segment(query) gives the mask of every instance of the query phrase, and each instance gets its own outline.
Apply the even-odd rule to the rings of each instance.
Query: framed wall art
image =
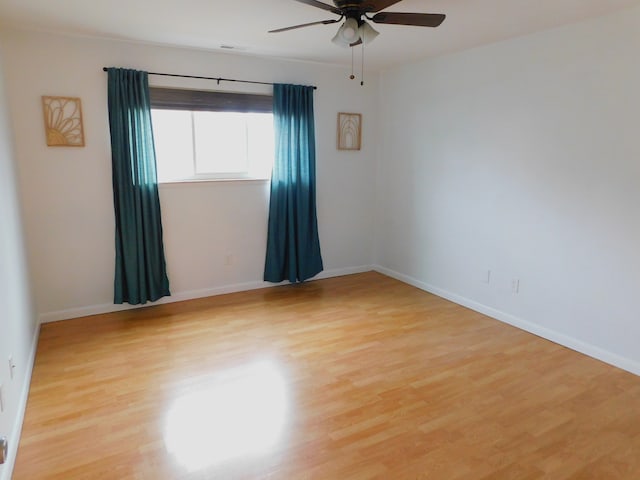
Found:
[[[337,148],[340,150],[361,150],[361,145],[362,115],[358,113],[350,113],[340,112],[338,113],[337,132]]]
[[[81,99],[76,97],[42,96],[42,102],[47,146],[71,146],[82,147],[85,145],[84,138],[82,114],[81,103]]]

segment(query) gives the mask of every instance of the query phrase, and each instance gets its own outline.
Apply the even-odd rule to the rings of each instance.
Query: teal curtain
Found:
[[[271,282],[280,282],[286,279],[293,283],[301,282],[314,276],[323,270],[316,213],[315,142],[313,96],[313,87],[294,85],[275,84],[274,88],[273,107],[276,148],[275,161],[271,181],[271,190],[264,280]]]
[[[123,69],[108,68],[108,101],[112,156],[112,174],[116,231],[115,246],[116,259],[115,264],[114,303],[119,304],[126,302],[133,305],[142,304],[170,295],[164,252],[162,233],[161,214],[157,183],[155,152],[151,120],[148,79],[147,72]]]

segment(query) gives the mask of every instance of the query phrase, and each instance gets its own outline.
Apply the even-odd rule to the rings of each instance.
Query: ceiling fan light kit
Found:
[[[361,44],[359,43],[370,44],[379,34],[368,22],[361,20],[359,26],[357,20],[353,18],[348,18],[338,30],[332,41],[335,44],[344,48],[352,47]]]
[[[349,47],[355,43],[359,40],[359,32],[358,21],[354,18],[348,18],[340,27],[332,40],[333,43],[342,47]]]
[[[334,5],[327,4],[316,0],[294,0],[302,3],[331,12],[339,16],[341,18],[312,22],[273,30],[269,33],[276,33],[314,25],[338,23],[344,18],[346,19],[331,41],[335,44],[345,48],[368,44],[372,42],[379,34],[366,20],[374,22],[372,23],[429,27],[437,27],[446,19],[444,14],[385,12],[380,11],[400,2],[402,0],[333,0]],[[373,18],[367,15],[374,12]]]
[[[365,44],[370,44],[380,33],[374,29],[367,21],[363,21],[358,30],[360,40]]]

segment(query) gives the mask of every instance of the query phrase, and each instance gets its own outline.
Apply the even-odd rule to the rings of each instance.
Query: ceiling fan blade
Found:
[[[360,4],[360,8],[361,12],[366,13],[373,12],[377,12],[398,3],[402,0],[365,0]]]
[[[342,15],[342,13],[339,9],[332,5],[326,4],[322,2],[314,0],[296,0],[296,1],[325,10],[330,11],[338,15]]]
[[[381,12],[373,16],[371,20],[376,23],[389,24],[406,25],[430,27],[437,27],[445,20],[446,16],[443,14],[432,14],[410,13]]]
[[[308,23],[293,26],[272,30],[267,33],[277,33],[291,30],[306,27],[315,25],[324,24],[324,25],[336,23],[340,21],[340,19],[330,19],[332,20],[327,20]]]

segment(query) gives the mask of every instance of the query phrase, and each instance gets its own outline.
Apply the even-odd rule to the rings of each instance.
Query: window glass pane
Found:
[[[186,111],[151,109],[158,177],[159,182],[175,181],[193,176],[193,145],[191,121],[191,112]]]
[[[260,178],[269,178],[273,164],[274,158],[274,141],[273,114],[257,113],[246,114],[249,135],[248,150],[249,162],[252,176]]]
[[[237,178],[269,178],[273,164],[274,148],[273,113],[220,112],[179,110],[169,110],[155,107],[152,112],[159,182],[167,182],[194,179]]]
[[[247,135],[246,114],[233,112],[193,112],[194,120],[196,163],[196,174],[219,173],[243,173],[248,174]]]

